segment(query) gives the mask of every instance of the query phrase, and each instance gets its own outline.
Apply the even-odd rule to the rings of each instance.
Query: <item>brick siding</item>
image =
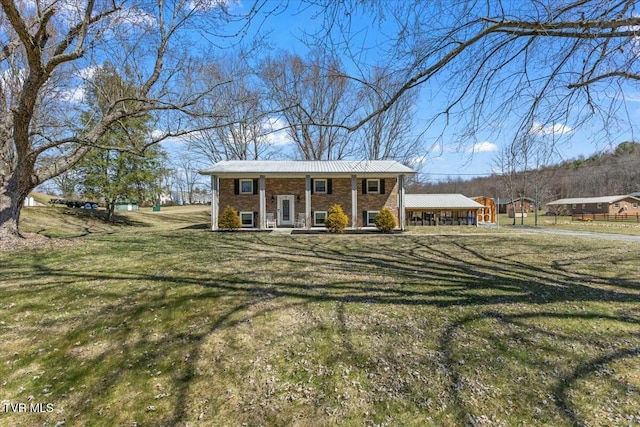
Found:
[[[277,195],[295,195],[294,211],[295,219],[299,213],[305,213],[305,178],[265,178],[266,202],[266,212],[277,216]],[[380,179],[384,182],[385,194],[363,194],[362,181],[360,177],[357,181],[358,201],[358,216],[357,221],[358,227],[363,227],[363,211],[378,211],[385,205],[394,215],[398,225],[398,210],[397,203],[398,187],[396,178],[390,178]],[[331,180],[331,194],[311,194],[311,200],[312,222],[314,211],[328,211],[333,204],[339,204],[349,219],[348,226],[352,225],[351,216],[352,212],[351,195],[351,178],[325,178]],[[219,207],[221,212],[229,205],[237,211],[248,212],[254,212],[254,227],[259,227],[258,219],[259,215],[259,194],[234,194],[234,178],[219,178]]]

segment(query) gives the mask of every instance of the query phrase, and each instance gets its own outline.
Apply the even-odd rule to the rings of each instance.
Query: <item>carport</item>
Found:
[[[432,226],[455,225],[477,225],[477,219],[479,211],[483,209],[483,205],[475,201],[460,194],[407,194],[405,204],[407,225],[412,226]]]

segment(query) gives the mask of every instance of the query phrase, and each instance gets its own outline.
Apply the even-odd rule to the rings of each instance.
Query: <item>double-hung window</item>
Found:
[[[380,193],[380,179],[367,179],[366,183],[367,193],[370,194],[375,194]]]
[[[315,194],[327,194],[328,190],[327,189],[327,180],[325,179],[314,179],[313,182],[314,186],[313,190]]]
[[[241,223],[243,228],[253,228],[254,226],[254,216],[253,212],[240,212],[239,215],[240,215]]]
[[[251,179],[241,179],[240,178],[239,183],[240,194],[253,194],[253,180]]]
[[[375,222],[374,221],[379,212],[380,211],[367,211],[367,213],[366,217],[367,221],[366,226],[375,226]]]
[[[325,211],[315,211],[314,214],[314,226],[324,226],[327,214],[327,212]]]

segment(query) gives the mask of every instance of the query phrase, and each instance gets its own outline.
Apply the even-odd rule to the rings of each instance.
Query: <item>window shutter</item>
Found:
[[[259,179],[253,179],[253,194],[256,195],[258,194]]]
[[[366,227],[368,225],[367,222],[367,211],[365,210],[366,211],[362,211],[363,215],[363,227]]]
[[[362,194],[367,194],[367,181],[366,179],[362,179]]]
[[[314,194],[315,192],[314,179],[312,179],[310,180],[311,184],[311,194]]]
[[[239,193],[239,179],[234,179],[234,195],[238,195]]]
[[[380,179],[380,194],[385,194],[385,179]]]
[[[332,194],[332,179],[328,179],[327,182],[327,194]]]

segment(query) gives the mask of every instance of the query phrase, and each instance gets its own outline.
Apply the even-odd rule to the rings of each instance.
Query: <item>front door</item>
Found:
[[[294,226],[294,207],[295,195],[278,195],[277,198],[278,224],[278,226]]]

